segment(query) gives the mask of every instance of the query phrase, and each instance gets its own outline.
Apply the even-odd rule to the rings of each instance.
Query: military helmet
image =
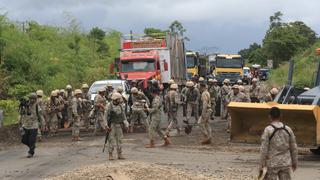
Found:
[[[223,83],[230,83],[230,80],[228,79],[224,79]]]
[[[257,78],[253,78],[252,81],[253,82],[257,82],[259,80]]]
[[[122,93],[123,91],[123,87],[122,86],[118,86],[116,90],[117,92]]]
[[[213,79],[213,82],[215,83],[219,82],[215,79]]]
[[[168,82],[169,85],[171,85],[175,83],[176,82],[172,79],[171,78]]]
[[[64,89],[60,89],[59,92],[60,93],[65,93],[65,90]]]
[[[244,86],[240,85],[239,87],[239,91],[242,92],[246,91],[245,90]]]
[[[84,83],[86,84],[82,84],[82,89],[86,89],[89,88],[88,84]]]
[[[117,92],[113,92],[115,93],[112,93],[111,99],[114,100],[121,99],[122,97],[123,96],[119,93]]]
[[[105,92],[107,90],[103,87],[101,88],[100,89],[99,87],[98,92]]]
[[[37,90],[36,93],[37,96],[41,96],[42,97],[44,93],[43,94],[43,90]]]
[[[178,89],[178,85],[174,83],[175,84],[171,84],[170,87],[172,89]]]
[[[237,80],[238,85],[239,84],[242,84],[243,83],[242,80],[238,79],[240,80]]]
[[[55,91],[51,91],[51,96],[56,97],[58,95],[56,91],[54,90]]]
[[[72,86],[71,85],[67,85],[66,88],[67,90],[71,90],[72,88]]]
[[[37,94],[35,93],[30,93],[28,97],[30,99],[37,99]]]
[[[108,87],[112,87],[112,83],[108,82],[106,86]]]
[[[82,90],[80,89],[76,89],[74,92],[75,95],[80,94],[82,94]]]
[[[198,81],[204,81],[206,80],[202,77],[200,77]]]
[[[270,94],[275,95],[277,95],[279,92],[280,91],[276,88],[272,88],[270,91]]]
[[[209,83],[213,83],[214,81],[211,77],[208,81]]]
[[[191,87],[195,85],[194,84],[192,81],[188,81],[186,84],[187,87]]]
[[[134,86],[131,90],[131,93],[135,93],[133,94],[138,93],[138,89],[135,87]]]
[[[234,85],[233,84],[232,89],[239,89],[239,85]]]

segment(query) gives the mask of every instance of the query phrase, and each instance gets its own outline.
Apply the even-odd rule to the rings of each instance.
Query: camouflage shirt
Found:
[[[252,85],[249,89],[250,97],[252,97],[259,98],[260,92],[260,86],[257,85],[255,86]]]
[[[160,122],[161,118],[161,108],[162,102],[160,96],[159,97],[158,95],[154,97],[152,102],[152,106],[150,107],[153,107],[149,109],[149,112],[152,120],[159,120]]]
[[[113,102],[109,102],[111,103],[108,103],[105,110],[104,117],[105,126],[109,127],[108,126],[108,122],[119,124],[117,123],[121,123],[127,120],[126,117],[125,112],[123,108],[121,103],[117,105],[113,104]]]
[[[239,92],[236,94],[235,95],[233,91],[229,93],[227,97],[227,99],[228,103],[233,102],[250,102],[250,98],[249,100],[248,98],[244,93],[240,92]]]
[[[165,97],[165,103],[168,111],[172,111],[173,112],[177,111],[178,105],[181,104],[180,99],[179,101],[179,96],[178,92],[174,90],[170,90],[166,96]]]
[[[200,92],[198,88],[194,88],[192,89],[188,89],[186,93],[186,98],[188,103],[197,104],[199,103],[200,97]]]
[[[271,140],[269,140],[270,136],[271,136],[275,129],[270,125],[265,128],[265,129],[261,138],[261,142],[260,155],[261,155],[260,160],[261,165],[273,168],[276,167],[285,167],[292,166],[293,164],[297,165],[298,158],[297,160],[298,155],[297,146],[295,136],[293,132],[290,127],[286,126],[284,127],[289,131],[287,132],[284,130],[278,130],[274,135]],[[277,128],[280,128],[284,126],[283,123],[279,122],[272,122],[271,124]]]
[[[81,115],[82,105],[82,100],[83,99],[74,97],[72,101],[72,114],[76,117],[80,116]]]
[[[224,85],[221,87],[221,97],[225,97],[226,96],[230,93],[231,89],[230,86]]]
[[[148,99],[145,95],[144,93],[139,91],[138,94],[131,94],[132,98],[132,103],[134,108],[143,108],[143,104],[142,102],[143,100],[148,104],[146,105],[150,105],[150,103]]]
[[[209,94],[208,90],[204,90],[206,91],[202,92],[201,98],[202,104],[202,111],[201,115],[204,116],[208,116],[210,115],[209,111],[211,110],[211,101],[210,92]]]
[[[210,92],[211,101],[213,101],[217,99],[218,99],[218,94],[219,92],[217,88],[214,87],[216,86],[210,86],[208,89],[209,94]]]
[[[18,123],[21,123],[23,128],[28,129],[38,129],[39,127],[39,123],[41,123],[41,125],[45,125],[45,121],[43,115],[43,111],[40,106],[36,103],[34,103],[28,107],[25,112],[20,112],[20,122]]]
[[[101,94],[97,94],[95,97],[94,102],[94,107],[95,107],[97,112],[99,113],[104,112],[105,109],[104,109],[106,105],[106,101],[105,97],[100,95]]]

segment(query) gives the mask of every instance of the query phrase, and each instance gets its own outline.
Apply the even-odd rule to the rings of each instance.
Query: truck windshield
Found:
[[[187,66],[187,68],[191,68],[195,67],[196,63],[196,58],[193,56],[186,56]]]
[[[216,67],[221,68],[242,68],[243,66],[243,59],[241,58],[226,59],[224,58],[217,58],[216,65]]]
[[[146,72],[151,71],[155,71],[155,60],[153,59],[136,59],[138,60],[122,61],[121,64],[121,68],[122,72],[142,72],[140,71]]]

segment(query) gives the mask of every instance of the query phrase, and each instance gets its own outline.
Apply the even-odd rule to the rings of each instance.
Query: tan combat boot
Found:
[[[111,161],[114,160],[113,155],[112,153],[109,153],[109,157],[107,158]]]
[[[163,146],[167,146],[171,144],[170,139],[167,137],[164,138],[164,142]]]
[[[123,153],[118,153],[118,159],[120,160],[124,160],[125,159],[122,154]]]
[[[210,144],[211,143],[211,139],[209,138],[207,138],[200,143],[204,145],[206,144]]]
[[[145,148],[155,148],[154,140],[150,140],[150,144],[145,145]]]

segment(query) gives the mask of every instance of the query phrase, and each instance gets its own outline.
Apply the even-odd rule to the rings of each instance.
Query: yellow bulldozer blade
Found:
[[[283,123],[291,127],[295,134],[297,142],[300,146],[310,147],[314,147],[320,144],[320,110],[319,106],[309,105],[280,104],[274,103],[247,103],[231,102],[228,106],[228,112],[230,113],[232,121],[231,124],[231,141],[236,142],[259,143],[262,134],[265,127],[271,123],[268,117],[268,114],[271,107],[275,106],[281,109],[282,116],[281,118]]]

